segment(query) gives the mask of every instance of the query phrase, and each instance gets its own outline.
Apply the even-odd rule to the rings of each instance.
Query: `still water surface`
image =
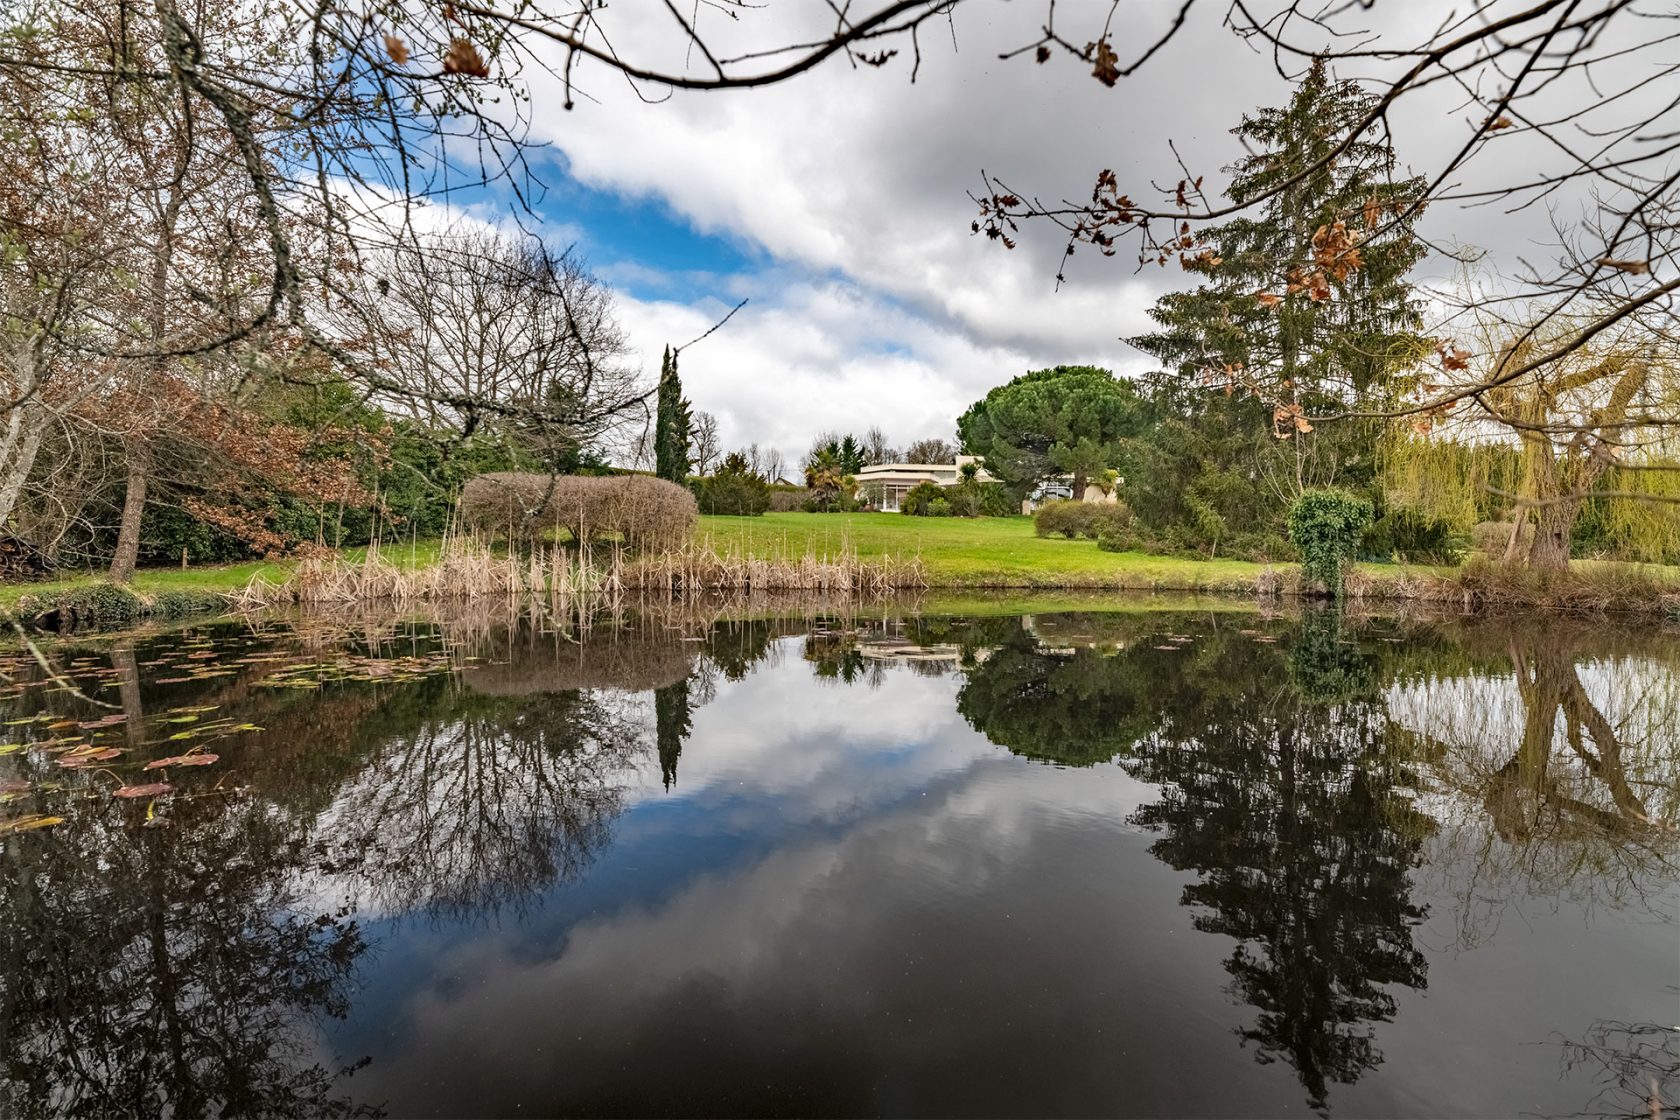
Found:
[[[1226,609],[974,617],[895,614],[734,622],[657,611],[587,628],[461,619],[393,624],[243,623],[55,647],[56,683],[23,654],[4,658],[0,812],[16,831],[0,840],[0,1112],[452,1115],[693,1114],[1645,1116],[1680,1105],[1680,642],[1674,634],[1567,622],[1282,618]]]

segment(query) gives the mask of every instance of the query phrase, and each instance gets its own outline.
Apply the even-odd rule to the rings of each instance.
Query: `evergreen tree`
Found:
[[[667,346],[663,358],[657,396],[656,428],[654,434],[655,472],[658,477],[684,485],[691,470],[689,454],[692,420],[690,403],[683,398],[678,369],[678,355]]]
[[[1155,438],[1147,494],[1134,504],[1146,520],[1192,525],[1202,537],[1255,529],[1275,531],[1287,506],[1302,490],[1329,485],[1358,489],[1374,479],[1374,424],[1342,421],[1316,432],[1305,416],[1391,400],[1403,387],[1397,372],[1428,347],[1419,335],[1422,306],[1405,276],[1426,252],[1412,228],[1417,213],[1407,207],[1424,192],[1420,178],[1395,180],[1396,161],[1389,147],[1361,139],[1332,159],[1329,155],[1371,107],[1372,97],[1352,82],[1337,82],[1320,63],[1309,72],[1286,107],[1258,110],[1233,129],[1252,153],[1232,168],[1231,200],[1244,204],[1274,191],[1254,212],[1203,232],[1206,251],[1184,263],[1206,277],[1197,289],[1163,296],[1150,313],[1161,329],[1130,341],[1166,364],[1151,382],[1156,403],[1166,417]]]
[[[678,764],[685,740],[693,729],[690,696],[690,679],[684,678],[680,683],[653,690],[656,722],[656,743],[664,787],[668,790],[675,784]]]

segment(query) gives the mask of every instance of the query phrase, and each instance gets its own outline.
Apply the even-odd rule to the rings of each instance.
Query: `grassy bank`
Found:
[[[1134,553],[1099,552],[1094,542],[1036,537],[1031,518],[915,518],[883,513],[833,514],[774,513],[756,517],[703,517],[696,537],[722,553],[740,552],[745,555],[834,553],[847,546],[865,560],[889,556],[918,556],[928,588],[1156,589],[1190,591],[1252,591],[1269,568],[1261,564],[1225,560],[1201,561]]]
[[[1072,598],[1113,590],[1224,594],[1291,594],[1298,580],[1296,566],[1102,552],[1091,541],[1036,537],[1030,518],[942,519],[882,514],[773,513],[758,517],[701,517],[692,552],[707,554],[717,569],[749,561],[786,568],[842,558],[853,568],[913,560],[902,571],[915,573],[909,586],[934,597],[986,590],[986,600],[1008,601],[1007,591],[1058,591]],[[1360,565],[1349,575],[1349,592],[1357,598],[1416,600],[1547,609],[1649,609],[1656,601],[1680,602],[1680,569],[1578,561],[1567,578],[1542,587],[1523,573],[1504,574],[1483,564],[1462,569],[1393,565]],[[257,580],[282,584],[299,566],[288,562],[254,562],[236,565],[144,570],[132,585],[143,597],[188,590],[233,595]],[[455,579],[449,565],[439,565],[439,543],[425,540],[382,549],[381,557],[396,569],[421,570],[431,583]],[[0,607],[12,608],[24,594],[47,596],[100,582],[98,574],[45,583],[0,585]],[[657,587],[664,558],[653,556],[644,563]],[[355,549],[342,554],[352,565],[361,563],[367,550]],[[706,581],[690,578],[683,586],[708,587]],[[760,575],[753,588],[776,586]],[[684,558],[675,556],[669,565],[681,570]]]

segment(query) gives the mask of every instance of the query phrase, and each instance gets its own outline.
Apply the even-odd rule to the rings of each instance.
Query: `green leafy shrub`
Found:
[[[738,453],[731,453],[711,477],[695,479],[691,484],[697,500],[700,513],[714,515],[759,516],[771,507],[770,485],[750,470],[744,457]]]
[[[1340,597],[1344,566],[1355,555],[1363,531],[1372,522],[1373,510],[1369,500],[1340,490],[1318,489],[1304,492],[1291,507],[1288,520],[1290,539],[1301,552],[1303,572],[1308,579],[1322,583],[1330,596]]]
[[[1039,537],[1062,536],[1071,539],[1083,538],[1098,539],[1105,534],[1116,536],[1124,534],[1130,529],[1132,521],[1131,510],[1123,503],[1094,503],[1072,500],[1047,502],[1034,513],[1035,532]]]
[[[1454,566],[1461,562],[1469,547],[1469,537],[1448,521],[1431,517],[1409,508],[1392,506],[1384,515],[1371,522],[1362,533],[1358,552],[1362,558],[1383,562],[1396,558],[1408,563]]]
[[[927,516],[934,517],[948,517],[953,516],[953,506],[943,495],[932,499],[927,505]]]
[[[125,587],[110,582],[70,588],[55,594],[27,595],[18,601],[18,614],[31,618],[36,627],[47,630],[66,631],[88,628],[119,627],[137,622],[145,614],[142,599]]]
[[[978,515],[990,517],[1011,516],[1019,514],[1021,503],[1011,488],[1002,482],[984,482],[977,484],[979,499]]]
[[[949,515],[949,504],[944,495],[944,488],[931,481],[923,481],[906,493],[900,503],[900,512],[909,516],[940,516],[932,512],[933,503],[937,501],[945,504],[945,516]]]

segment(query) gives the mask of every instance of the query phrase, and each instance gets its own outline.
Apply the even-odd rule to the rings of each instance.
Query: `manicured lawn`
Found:
[[[1099,552],[1094,542],[1035,537],[1031,518],[916,518],[890,513],[828,514],[774,513],[756,517],[703,517],[696,537],[720,551],[765,556],[835,553],[849,547],[863,558],[919,556],[931,587],[1114,587],[1189,590],[1247,590],[1266,566],[1238,561],[1198,561],[1133,553]]]

